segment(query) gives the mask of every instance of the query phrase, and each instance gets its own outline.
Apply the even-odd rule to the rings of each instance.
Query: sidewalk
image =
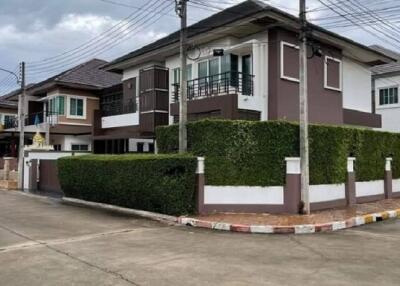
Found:
[[[194,216],[190,218],[180,217],[180,223],[195,226],[222,230],[242,232],[273,233],[308,233],[328,231],[333,231],[352,227],[396,217],[400,216],[400,199],[392,199],[372,203],[360,204],[347,208],[318,211],[314,212],[310,215],[295,215],[283,214],[279,215],[267,214],[245,214],[223,213],[199,216]]]

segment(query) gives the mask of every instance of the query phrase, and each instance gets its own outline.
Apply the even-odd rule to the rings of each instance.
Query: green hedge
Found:
[[[89,155],[64,158],[58,159],[59,177],[62,188],[66,196],[92,201],[117,205],[132,208],[158,212],[166,214],[177,215],[193,213],[195,206],[195,183],[196,157],[188,155]]]
[[[217,185],[237,185],[268,186],[285,184],[285,157],[299,157],[299,124],[279,121],[256,122],[252,121],[204,120],[188,123],[188,150],[196,156],[206,156],[206,178],[208,184]],[[310,125],[310,180],[312,184],[331,184],[344,182],[346,176],[347,156],[357,156],[356,168],[357,180],[364,181],[383,179],[385,158],[393,154],[394,162],[393,170],[395,179],[400,177],[400,134],[396,134],[353,128],[314,125]],[[177,152],[178,140],[178,127],[175,125],[157,128],[157,144],[161,153]]]

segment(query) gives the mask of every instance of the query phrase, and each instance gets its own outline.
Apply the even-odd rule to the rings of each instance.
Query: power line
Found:
[[[102,53],[121,43],[123,41],[127,39],[127,36],[131,34],[135,31],[140,31],[150,25],[144,25],[151,21],[151,25],[164,16],[160,14],[159,17],[153,18],[155,17],[146,17],[150,14],[145,14],[145,15],[125,29],[121,31],[122,37],[120,35],[116,35],[109,39],[104,44],[106,45],[96,47],[95,49],[76,56],[72,58],[63,60],[55,64],[49,65],[45,67],[39,68],[31,68],[29,73],[35,72],[36,74],[41,73],[57,70],[60,68],[65,67],[65,64],[74,63],[90,55]],[[168,3],[164,2],[156,7],[156,11],[166,11],[164,10],[174,3]],[[138,25],[132,29],[130,28],[136,25]]]
[[[335,10],[332,6],[334,6],[344,12],[346,13],[349,12],[329,0],[325,0],[328,1],[331,5],[331,6],[327,4],[322,0],[318,0],[319,2],[331,10],[335,13],[344,18],[355,25],[360,27],[363,30],[371,34],[385,42],[393,46],[395,46],[398,48],[400,48],[400,47],[377,34],[370,31],[356,22],[352,19],[345,15]]]
[[[53,62],[56,62],[70,57],[83,51],[90,49],[94,46],[97,46],[102,43],[103,40],[107,41],[111,37],[116,34],[121,34],[121,31],[125,31],[124,27],[128,26],[136,19],[141,16],[140,11],[135,11],[102,33],[97,36],[78,46],[70,50],[63,52],[62,54],[47,58],[39,61],[29,62],[28,65],[32,67],[43,66]],[[153,14],[155,13],[154,8],[153,10],[154,5],[161,2],[160,0],[152,0],[141,6],[141,9]],[[166,0],[162,0],[162,1],[166,2]]]

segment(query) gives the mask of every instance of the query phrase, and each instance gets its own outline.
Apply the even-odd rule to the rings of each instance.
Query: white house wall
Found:
[[[72,145],[88,145],[89,147],[89,151],[91,151],[92,140],[90,135],[82,135],[78,136],[70,135],[52,135],[51,133],[50,138],[50,144],[53,145],[61,145],[61,150],[64,151],[72,151]]]
[[[101,127],[104,128],[108,128],[123,127],[130,126],[139,125],[139,114],[137,111],[136,113],[132,113],[119,115],[103,117],[101,119]]]
[[[343,64],[343,107],[347,109],[351,109],[366,112],[372,112],[371,92],[372,88],[371,77],[371,73],[366,66],[351,59],[344,57],[342,62]]]
[[[396,86],[400,88],[400,75],[396,76],[375,79],[375,91],[376,113],[381,114],[382,118],[382,126],[381,130],[385,131],[394,132],[400,132],[400,103],[391,105],[379,106],[379,91],[381,88],[396,87]]]

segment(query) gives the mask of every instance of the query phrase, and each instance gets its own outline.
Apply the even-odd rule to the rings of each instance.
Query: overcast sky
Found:
[[[179,19],[175,16],[173,8],[173,0],[36,0],[0,0],[0,67],[15,70],[21,60],[28,62],[28,81],[37,81],[48,77],[86,60],[96,57],[110,60],[142,46],[175,30],[179,27]],[[335,31],[368,45],[375,43],[386,45],[382,41],[359,29],[339,28]],[[298,0],[269,0],[270,4],[297,15]],[[189,23],[193,23],[213,13],[208,9],[189,6]],[[5,78],[8,74],[0,73],[0,94],[6,89],[12,88],[11,79]],[[221,5],[228,5],[233,2],[242,2],[234,0],[201,0],[205,2],[210,2],[210,6]],[[322,5],[316,0],[309,0],[308,5],[311,10]],[[317,18],[330,13],[326,11],[310,13],[311,18]],[[92,38],[105,32],[109,33],[93,42]],[[114,30],[108,31],[117,24],[119,34]],[[120,38],[121,32],[126,36],[124,41]],[[139,10],[134,8],[141,7],[147,3],[146,7]],[[389,4],[397,1],[383,0]],[[360,0],[366,2],[372,2],[368,0]],[[140,10],[141,14],[137,15]]]

